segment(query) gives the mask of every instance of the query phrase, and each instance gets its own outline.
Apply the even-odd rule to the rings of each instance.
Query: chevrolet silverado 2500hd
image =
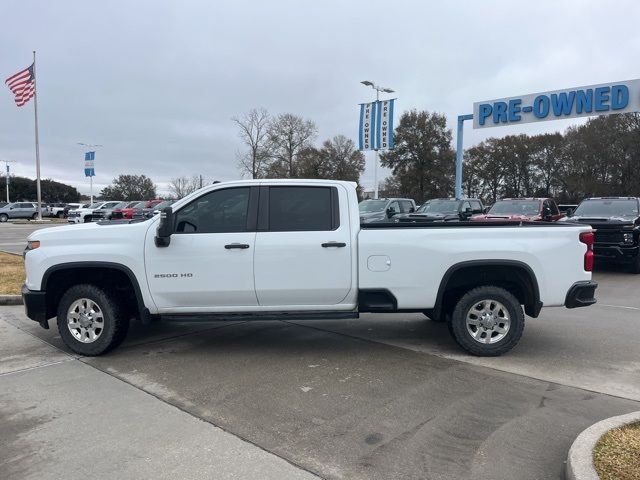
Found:
[[[504,354],[517,343],[524,329],[524,313],[537,318],[543,305],[572,308],[593,304],[596,284],[591,281],[593,234],[590,225],[532,223],[376,223],[360,225],[355,183],[317,180],[257,180],[220,183],[200,189],[146,221],[102,222],[40,230],[30,235],[25,253],[27,280],[22,292],[27,316],[48,329],[48,320],[55,316],[60,334],[67,346],[81,355],[99,355],[117,346],[125,337],[130,319],[137,317],[143,324],[160,317],[168,320],[283,319],[356,318],[362,312],[423,312],[434,320],[446,320],[457,343],[471,354],[487,356]]]

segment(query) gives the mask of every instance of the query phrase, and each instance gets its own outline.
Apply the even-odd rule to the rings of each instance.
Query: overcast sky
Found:
[[[370,100],[374,92],[358,83],[366,78],[397,91],[396,112],[414,108],[445,113],[454,131],[457,114],[471,113],[474,101],[640,77],[640,1],[470,1],[423,2],[415,1],[182,1],[23,1],[19,3],[20,14],[3,15],[0,21],[0,75],[3,79],[31,64],[32,50],[37,50],[37,66],[42,176],[74,185],[88,194],[88,182],[83,173],[83,150],[75,142],[104,144],[96,155],[96,191],[121,173],[148,174],[161,188],[173,176],[202,174],[209,180],[237,180],[236,152],[241,148],[231,117],[261,105],[274,114],[291,111],[317,122],[320,141],[340,133],[357,140],[358,103]],[[35,177],[33,102],[17,109],[10,91],[2,84],[0,96],[0,159],[15,160],[11,170],[18,175]],[[491,136],[561,130],[581,119],[478,130],[465,129],[465,148]],[[373,154],[368,152],[364,186],[373,184]]]

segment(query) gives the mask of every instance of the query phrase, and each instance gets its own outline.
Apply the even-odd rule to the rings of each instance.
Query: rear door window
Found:
[[[471,206],[472,208],[472,212],[475,213],[482,213],[483,210],[482,207],[481,203],[478,201],[470,201]]]
[[[308,187],[287,186],[283,187],[269,187],[268,218],[269,231],[329,231],[337,229],[339,225],[337,190],[333,187]]]

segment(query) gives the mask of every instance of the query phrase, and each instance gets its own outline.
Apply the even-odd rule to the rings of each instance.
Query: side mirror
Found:
[[[569,217],[573,216],[573,210],[574,209],[570,208],[566,210],[566,213],[565,211],[567,217]]]
[[[471,207],[467,207],[464,212],[465,214],[470,215],[472,214],[472,209]]]
[[[409,209],[409,213],[413,213],[415,212],[415,208],[414,207],[410,207]]]
[[[158,247],[165,247],[169,246],[170,242],[170,237],[174,230],[174,219],[172,207],[167,207],[163,209],[160,215],[160,221],[157,230],[155,238],[155,245]]]
[[[551,209],[548,207],[544,207],[543,210],[543,219],[545,220],[549,220],[552,218]]]
[[[392,207],[389,207],[386,211],[388,217],[390,218],[394,216],[396,212],[395,211]]]

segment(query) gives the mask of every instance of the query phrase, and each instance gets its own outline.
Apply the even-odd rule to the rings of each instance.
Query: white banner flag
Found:
[[[385,150],[393,149],[393,112],[394,100],[379,101],[378,114],[379,121],[377,123],[377,148]]]

